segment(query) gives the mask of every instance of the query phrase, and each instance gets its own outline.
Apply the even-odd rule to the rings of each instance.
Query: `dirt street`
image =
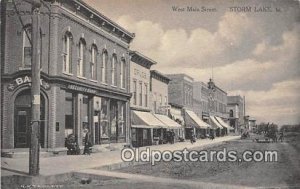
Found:
[[[219,162],[215,161],[211,162],[170,162],[168,163],[160,162],[153,166],[149,164],[141,165],[115,170],[116,172],[120,172],[136,174],[149,175],[162,178],[171,178],[194,181],[198,181],[210,183],[217,183],[227,185],[236,185],[248,187],[259,187],[300,188],[300,134],[288,133],[283,143],[257,143],[252,141],[252,139],[231,141],[207,150],[222,150],[225,148],[228,150],[237,150],[239,157],[246,150],[256,151],[275,150],[278,152],[278,162]],[[78,184],[78,179],[68,182],[68,186],[64,185],[68,188],[96,188],[101,186],[101,188],[140,188],[144,189],[161,188],[191,188],[193,187],[182,185],[174,185],[174,183],[164,184],[152,182],[146,183],[121,179],[102,181],[93,180],[90,184],[86,185]]]
[[[154,166],[148,165],[143,165],[125,168],[117,171],[128,172],[138,174],[144,174],[161,177],[170,177],[179,179],[198,180],[209,182],[258,187],[271,187],[300,186],[300,135],[290,134],[283,143],[257,143],[252,141],[252,139],[232,141],[209,150],[221,150],[225,148],[228,150],[236,150],[240,156],[242,152],[246,150],[256,151],[275,150],[278,152],[278,162],[209,162],[205,163],[201,162],[197,162],[177,163],[178,162],[165,163],[161,162]]]

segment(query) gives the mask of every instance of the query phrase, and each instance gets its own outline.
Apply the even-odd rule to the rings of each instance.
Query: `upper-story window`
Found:
[[[157,97],[155,92],[153,95],[153,108],[155,114],[157,111]]]
[[[91,58],[90,67],[91,79],[96,80],[97,78],[97,70],[96,72],[97,68],[97,49],[96,45],[92,45],[91,50]]]
[[[107,66],[108,54],[106,50],[104,50],[102,54],[102,59],[101,74],[101,80],[103,83],[107,83],[107,73],[106,75],[107,70]]]
[[[161,93],[160,95],[160,105],[161,107],[163,103],[163,99]]]
[[[115,53],[112,57],[111,72],[111,84],[114,86],[118,85],[116,84],[117,80],[116,75],[117,77],[116,65],[117,59]]]
[[[229,117],[233,117],[233,110],[230,110],[229,113]]]
[[[72,72],[71,55],[72,49],[72,37],[71,33],[67,32],[67,34],[66,32],[63,38],[63,72],[70,73]]]
[[[144,91],[145,99],[144,97],[145,100],[145,107],[149,106],[148,105],[148,84],[146,83],[144,84],[145,90],[144,88],[145,92]]]
[[[142,96],[143,94],[143,86],[141,81],[139,84],[140,91],[139,96],[139,106],[142,106],[143,99],[142,101],[143,98]]]
[[[121,88],[125,88],[125,84],[126,70],[126,62],[124,58],[122,58],[120,64],[120,86]]]
[[[165,105],[168,105],[167,95],[166,97],[165,95]]]
[[[86,44],[84,40],[84,39],[81,38],[79,41],[78,48],[78,56],[77,71],[77,75],[80,76],[84,77],[85,75],[85,52]]]
[[[22,64],[23,62],[23,67],[31,67],[32,57],[32,52],[31,39],[31,35],[32,27],[30,23],[23,28],[23,59]]]
[[[133,104],[136,105],[137,103],[137,81],[135,80],[133,80]]]

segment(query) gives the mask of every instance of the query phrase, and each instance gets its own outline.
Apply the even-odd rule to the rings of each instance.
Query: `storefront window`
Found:
[[[112,101],[111,104],[110,114],[111,116],[111,133],[110,131],[111,137],[115,137],[116,136],[117,122],[117,103],[116,101]]]
[[[122,136],[124,135],[125,119],[124,114],[125,116],[125,103],[122,102],[120,105],[119,119],[118,130],[118,136]]]
[[[95,144],[100,144],[100,137],[101,133],[100,132],[100,121],[99,117],[100,119],[101,103],[101,98],[99,97],[94,97],[94,101],[93,99],[94,105],[94,115],[93,119],[95,132]]]
[[[136,133],[136,129],[134,128],[132,128],[132,141],[135,142],[137,141]]]
[[[143,139],[146,140],[148,139],[148,129],[143,129]]]
[[[65,95],[65,137],[66,137],[70,134],[74,134],[74,130],[73,113],[73,98],[72,93],[66,92]]]
[[[100,120],[101,124],[100,122],[101,134],[101,138],[108,138],[109,134],[108,136],[108,128],[109,124],[108,119],[108,99],[104,98],[101,98],[101,110],[100,114],[101,112]]]
[[[81,125],[83,129],[89,129],[88,114],[88,100],[89,102],[88,96],[83,96],[82,101],[83,101],[82,105],[81,114],[81,119],[82,125]]]

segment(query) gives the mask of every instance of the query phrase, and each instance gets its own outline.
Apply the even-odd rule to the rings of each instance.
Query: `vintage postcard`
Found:
[[[100,188],[107,189],[200,188],[228,189],[251,188],[300,188],[300,21],[300,0],[94,0],[1,0],[1,11],[1,89],[0,107],[1,127],[1,189]]]

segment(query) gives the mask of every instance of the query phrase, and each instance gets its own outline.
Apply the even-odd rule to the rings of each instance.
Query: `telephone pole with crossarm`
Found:
[[[40,131],[40,63],[40,57],[41,53],[40,42],[40,12],[41,2],[38,0],[34,0],[30,2],[32,5],[32,65],[31,63],[32,79],[31,98],[32,102],[31,123],[30,133],[31,137],[30,139],[29,160],[29,175],[34,176],[39,175],[39,163],[40,143],[39,139]]]

